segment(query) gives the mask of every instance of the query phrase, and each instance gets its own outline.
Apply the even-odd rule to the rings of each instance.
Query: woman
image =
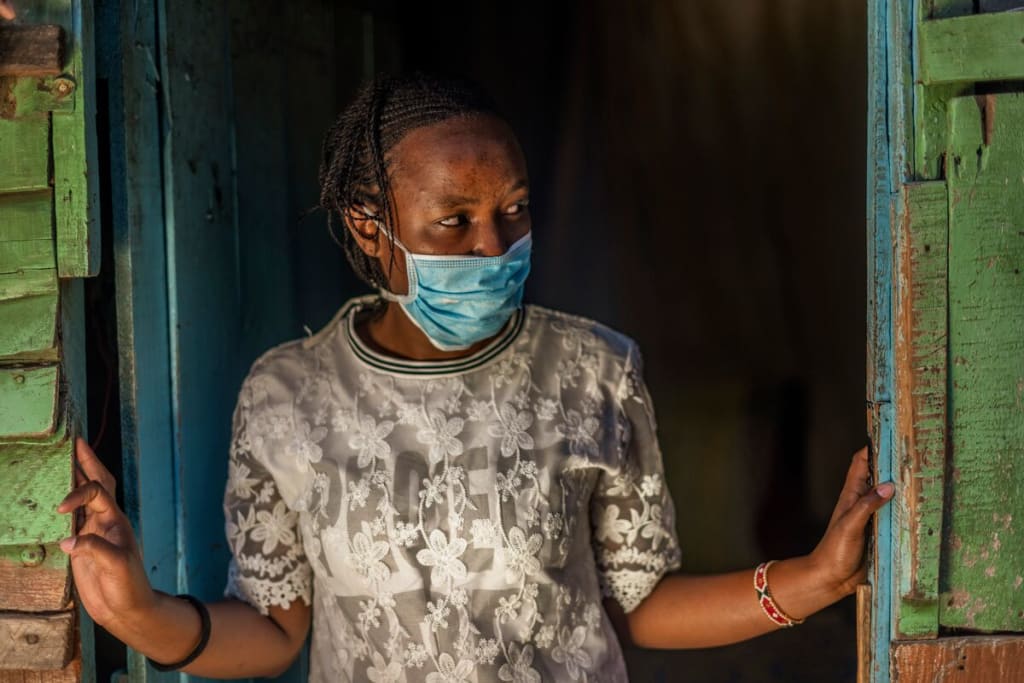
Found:
[[[745,571],[702,577],[668,573],[680,565],[672,501],[664,485],[651,401],[642,380],[639,351],[630,339],[589,320],[520,303],[532,248],[526,165],[514,134],[487,99],[466,84],[417,76],[376,81],[365,88],[327,134],[321,171],[321,204],[340,225],[344,250],[356,273],[381,294],[354,299],[317,335],[273,348],[256,361],[242,388],[235,416],[225,511],[233,556],[226,601],[211,604],[155,593],[149,586],[128,524],[112,499],[114,481],[82,441],[77,458],[88,478],[60,506],[63,513],[85,507],[87,520],[77,536],[66,541],[81,601],[96,621],[158,665],[208,677],[267,676],[282,672],[297,655],[312,621],[312,681],[625,681],[620,639],[653,648],[705,647],[735,642],[795,623],[848,594],[863,577],[863,532],[870,515],[892,496],[892,484],[869,487],[866,450],[857,452],[825,536],[812,553]]]

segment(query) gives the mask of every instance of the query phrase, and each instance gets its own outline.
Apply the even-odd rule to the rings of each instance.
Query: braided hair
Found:
[[[379,261],[362,251],[351,232],[344,224],[345,219],[355,221],[375,218],[389,228],[388,240],[392,243],[398,227],[390,181],[388,152],[407,134],[417,128],[457,117],[488,114],[502,118],[491,99],[476,86],[464,81],[418,73],[406,76],[379,76],[363,85],[353,100],[328,130],[323,145],[319,172],[320,207],[327,211],[328,228],[334,240],[339,243],[356,275],[372,288],[386,288],[388,280]],[[341,241],[334,230],[335,219],[342,219]],[[375,206],[378,212],[371,217],[366,206]],[[394,251],[392,247],[390,268],[394,262]]]

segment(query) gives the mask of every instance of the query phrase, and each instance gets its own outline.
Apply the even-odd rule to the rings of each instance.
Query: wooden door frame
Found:
[[[957,658],[968,653],[1005,672],[1024,643],[1022,637],[946,636],[940,626],[939,579],[945,509],[946,471],[949,457],[948,278],[946,267],[950,201],[943,164],[947,141],[946,103],[977,81],[1024,80],[1024,60],[1019,35],[1024,32],[1024,12],[973,15],[972,1],[934,0],[930,6],[935,16],[923,16],[924,0],[869,0],[868,215],[868,424],[875,457],[874,474],[877,481],[894,480],[898,486],[895,501],[876,515],[870,578],[873,589],[862,592],[859,614],[859,682],[887,683],[891,680],[977,680],[957,677]],[[986,50],[975,50],[984,41]]]

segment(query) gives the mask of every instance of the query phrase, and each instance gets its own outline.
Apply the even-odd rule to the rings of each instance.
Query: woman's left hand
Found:
[[[809,557],[824,580],[844,595],[852,593],[866,579],[865,530],[872,514],[892,499],[896,487],[889,481],[872,488],[869,484],[868,450],[866,446],[855,454],[848,471],[845,483],[824,536]]]

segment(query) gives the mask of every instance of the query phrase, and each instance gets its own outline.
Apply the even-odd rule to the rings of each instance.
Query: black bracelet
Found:
[[[156,662],[148,657],[146,658],[149,663],[156,671],[163,672],[175,671],[184,667],[193,662],[204,650],[208,643],[211,630],[211,624],[209,612],[203,602],[191,595],[181,594],[174,597],[184,599],[193,605],[199,614],[201,621],[201,632],[199,642],[190,654],[179,662],[168,664],[163,664]]]

